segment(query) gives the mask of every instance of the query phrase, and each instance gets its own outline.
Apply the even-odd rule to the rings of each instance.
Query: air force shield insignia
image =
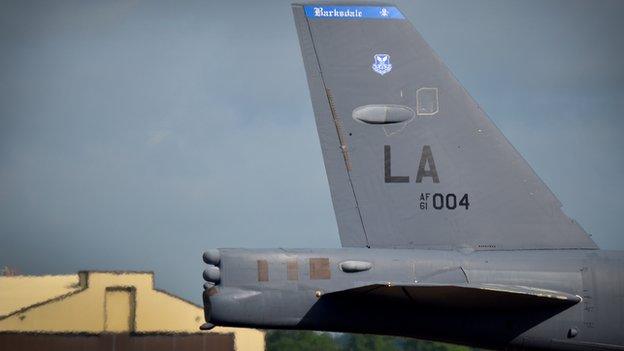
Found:
[[[372,69],[376,72],[381,75],[383,75],[391,71],[392,67],[392,65],[390,61],[390,55],[386,54],[375,54],[374,57],[374,61],[372,67]]]

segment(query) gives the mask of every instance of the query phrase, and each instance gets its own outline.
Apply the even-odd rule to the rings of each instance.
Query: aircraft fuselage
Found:
[[[396,335],[459,343],[489,348],[578,350],[583,349],[619,349],[624,343],[624,253],[599,250],[563,250],[461,251],[345,248],[341,249],[269,249],[265,250],[221,249],[218,255],[218,280],[215,286],[208,284],[203,295],[207,321],[214,325],[282,329],[300,329]],[[534,296],[564,293],[572,303],[560,305],[518,300],[508,304],[503,290],[509,287],[529,287],[539,290]],[[459,293],[443,288],[450,286],[459,289],[472,286],[484,287],[494,295]],[[357,293],[341,294],[354,288]]]

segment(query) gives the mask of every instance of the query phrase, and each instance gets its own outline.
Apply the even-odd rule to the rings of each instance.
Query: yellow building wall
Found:
[[[0,277],[0,318],[10,313],[18,310],[24,307],[29,306],[46,301],[52,298],[72,292],[80,289],[78,275],[51,275],[47,276],[28,276],[6,277]]]
[[[94,300],[94,296],[99,294],[88,294],[83,289],[72,294],[33,308],[12,315],[4,319],[0,320],[0,331],[31,332],[62,333],[64,332],[89,333],[99,333],[103,331],[103,304],[97,302],[103,302],[103,297]]]
[[[34,284],[44,290],[47,283],[53,291],[60,294],[48,302],[17,312],[15,299],[8,303],[0,299],[0,309],[8,310],[13,309],[13,314],[0,319],[0,331],[56,333],[90,333],[115,332],[156,333],[199,333],[199,327],[203,322],[203,309],[187,301],[153,288],[153,273],[105,272],[82,272],[72,280],[65,276],[58,276],[58,282],[48,278],[45,284]],[[265,348],[264,333],[258,330],[251,329],[215,327],[210,333],[233,333],[237,350],[261,351]],[[27,282],[12,282],[1,286],[10,287],[20,285],[20,291],[29,291]],[[46,297],[32,293],[33,297],[21,301],[37,301]],[[1,284],[19,277],[0,277]],[[133,316],[132,320],[124,324],[123,319],[127,315]],[[59,288],[69,283],[73,287],[69,290]],[[12,296],[11,292],[3,291],[4,296]],[[109,317],[117,319],[106,321],[107,311]]]

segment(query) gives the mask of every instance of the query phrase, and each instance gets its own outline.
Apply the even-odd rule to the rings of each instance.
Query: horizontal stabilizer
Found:
[[[440,307],[462,309],[499,310],[518,310],[535,307],[543,308],[548,307],[566,308],[582,301],[580,296],[558,291],[530,287],[492,284],[459,284],[455,285],[433,284],[393,285],[387,284],[372,284],[351,289],[334,292],[326,295],[341,296],[352,298],[379,299],[386,301],[406,299],[415,304],[431,308]]]

